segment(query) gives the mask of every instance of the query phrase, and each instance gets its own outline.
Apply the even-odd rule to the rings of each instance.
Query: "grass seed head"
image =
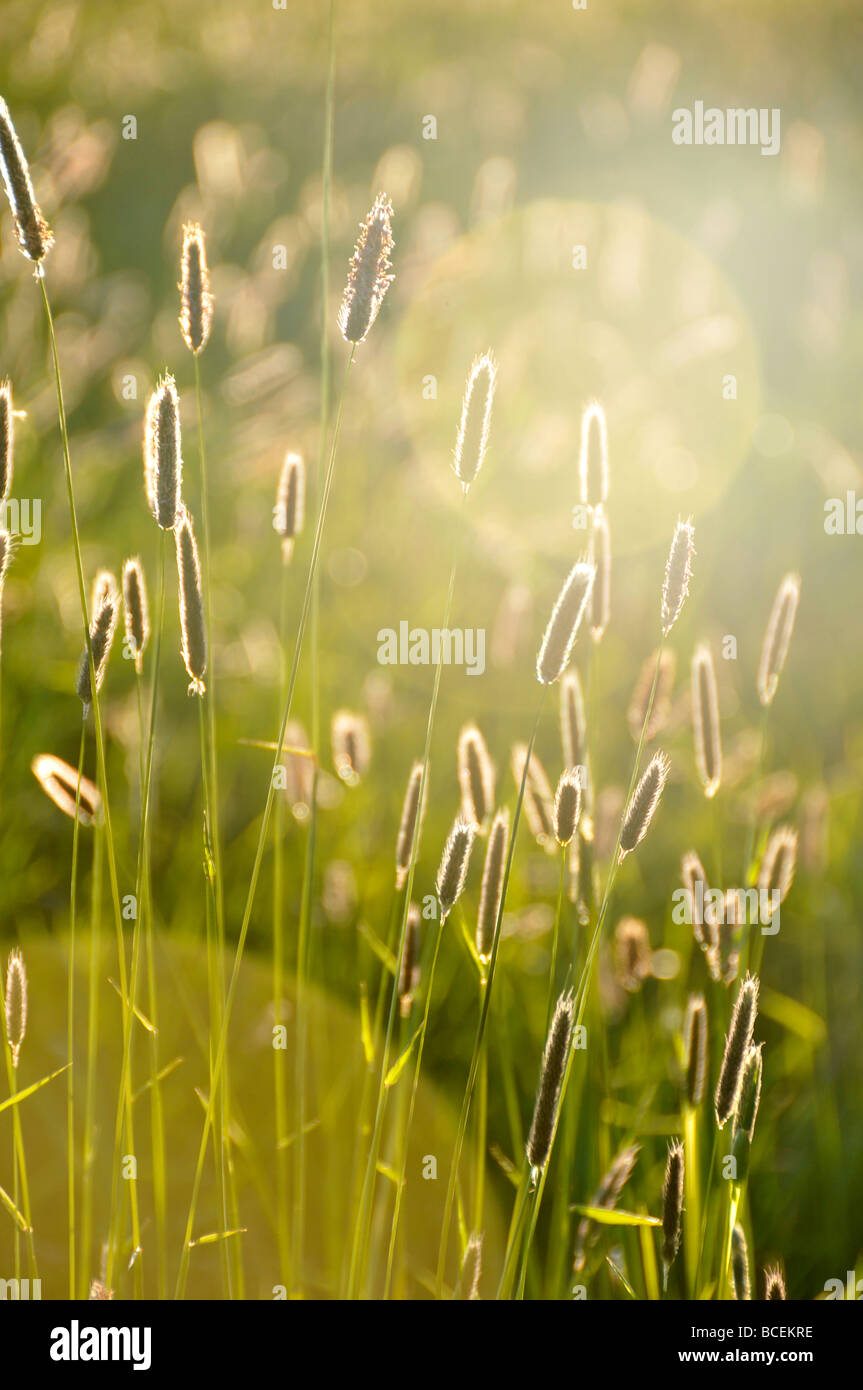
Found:
[[[663,634],[667,636],[676,622],[687,596],[692,575],[692,561],[694,553],[694,528],[690,521],[678,521],[668,556],[662,593],[661,618]]]
[[[688,896],[688,903],[694,937],[703,950],[709,949],[711,942],[709,934],[705,932],[705,898],[709,888],[706,872],[696,851],[689,851],[683,857],[681,863],[681,875],[684,889]]]
[[[685,1164],[683,1147],[677,1140],[671,1144],[667,1159],[663,1188],[662,1219],[663,1238],[662,1247],[662,1258],[665,1271],[669,1270],[678,1252],[681,1241],[684,1186],[684,1168]]]
[[[442,925],[464,889],[476,830],[473,825],[465,821],[459,812],[447,839],[436,878],[436,890],[441,912]]]
[[[511,748],[511,766],[516,785],[520,788],[523,776],[525,781],[523,801],[523,808],[528,827],[539,845],[552,855],[555,851],[554,805],[552,789],[546,772],[535,751],[531,753],[530,761],[525,777],[525,765],[527,758],[528,748],[526,744],[518,743]]]
[[[638,845],[645,836],[658,805],[667,779],[670,763],[665,754],[659,751],[651,761],[635,789],[626,812],[620,839],[619,862]]]
[[[346,710],[339,710],[333,715],[331,733],[333,762],[337,773],[341,780],[351,787],[357,785],[368,771],[371,757],[371,741],[368,723],[364,715]]]
[[[305,506],[305,467],[301,456],[290,451],[286,456],[280,476],[276,502],[273,512],[273,527],[282,540],[283,562],[288,563],[292,557],[295,539],[303,530]]]
[[[13,217],[15,230],[21,252],[30,260],[39,266],[53,245],[54,237],[44,218],[36,200],[28,165],[5,100],[0,97],[0,170]]]
[[[408,781],[396,843],[396,888],[401,889],[407,880],[414,841],[416,840],[418,849],[428,792],[428,774],[423,784],[423,763],[418,761],[413,764]],[[422,804],[419,802],[422,787]]]
[[[588,561],[579,561],[572,568],[557,599],[543,637],[537,659],[537,677],[541,684],[552,684],[560,678],[569,662],[582,620],[591,596],[595,575],[595,566]]]
[[[798,834],[791,826],[780,826],[771,835],[764,853],[758,876],[758,891],[769,894],[778,894],[778,903],[783,903],[792,885],[796,867],[798,843]],[[768,902],[772,903],[774,899],[769,897]]]
[[[114,577],[109,571],[99,571],[94,582],[92,605],[93,611],[90,627],[90,638],[96,681],[97,694],[101,689],[119,617],[120,605],[120,594]],[[93,697],[92,692],[89,654],[86,646],[79,661],[75,688],[84,708],[84,715],[88,713]]]
[[[300,721],[291,719],[286,727],[282,766],[284,777],[283,791],[295,819],[300,822],[306,821],[310,815],[314,798],[316,761],[307,732]]]
[[[134,658],[136,672],[141,673],[143,654],[150,636],[149,614],[146,584],[142,564],[138,556],[126,560],[123,567],[122,578],[126,641],[128,650]]]
[[[181,630],[181,650],[184,663],[190,679],[189,694],[203,695],[205,688],[203,680],[207,667],[207,647],[201,575],[198,550],[190,514],[183,507],[175,531],[179,594],[179,606]]]
[[[584,701],[581,683],[577,670],[573,668],[565,673],[560,685],[560,716],[563,762],[566,767],[586,766],[587,756],[587,737]]]
[[[389,257],[394,245],[391,227],[392,207],[385,194],[379,193],[364,222],[360,224],[360,233],[350,264],[348,278],[338,319],[339,327],[345,340],[354,344],[364,341],[377,316],[384,297],[393,279]]]
[[[470,370],[463,400],[454,456],[454,471],[465,492],[475,480],[482,466],[488,443],[497,372],[497,366],[490,351],[475,359]]]
[[[692,664],[692,714],[696,764],[705,795],[708,799],[713,797],[719,789],[722,773],[722,758],[718,693],[714,666],[710,649],[706,644],[700,644],[694,654]]]
[[[688,1000],[684,1024],[684,1041],[686,1064],[686,1097],[688,1105],[696,1109],[701,1103],[705,1089],[707,1066],[708,1021],[706,1003],[702,995],[691,995]]]
[[[26,1035],[28,1004],[28,986],[26,970],[20,951],[16,948],[10,952],[7,962],[5,989],[5,1020],[6,1034],[10,1049],[13,1069],[18,1067],[21,1046]]]
[[[554,822],[555,836],[559,845],[564,847],[570,844],[576,831],[581,814],[582,798],[581,776],[579,768],[571,767],[562,774],[557,787],[554,804]]]
[[[408,910],[398,985],[400,1016],[404,1019],[410,1016],[414,997],[420,981],[420,925],[421,919],[420,910],[416,903],[411,903]]]
[[[606,417],[602,406],[595,400],[584,410],[581,420],[579,461],[578,462],[580,497],[582,505],[595,508],[607,503],[609,481],[607,427]]]
[[[637,993],[652,973],[652,953],[646,924],[638,918],[627,916],[619,921],[615,930],[613,942],[613,954],[616,976],[623,989],[630,993]]]
[[[751,1287],[748,1251],[744,1230],[740,1224],[736,1222],[732,1234],[732,1254],[731,1258],[732,1284],[735,1300],[740,1301],[751,1301]]]
[[[736,1110],[746,1058],[751,1047],[757,1012],[759,984],[758,978],[748,974],[739,988],[726,1038],[726,1042],[714,1099],[717,1124],[721,1130]]]
[[[758,693],[762,706],[767,707],[772,703],[786,659],[795,624],[801,589],[800,577],[794,573],[789,573],[783,578],[778,589],[770,615],[763,644],[758,675]]]
[[[749,1047],[744,1061],[732,1132],[732,1155],[737,1165],[735,1181],[741,1183],[746,1179],[749,1169],[750,1148],[754,1133],[761,1093],[762,1077],[762,1045]]]
[[[490,829],[483,871],[475,941],[478,955],[485,961],[490,957],[495,929],[500,908],[509,835],[509,813],[505,807],[497,812]]]
[[[572,993],[567,991],[559,997],[551,1023],[543,1056],[539,1086],[526,1151],[531,1168],[543,1169],[549,1157],[557,1116],[560,1091],[568,1059],[574,1022],[574,1003]]]
[[[181,305],[180,322],[183,338],[190,352],[198,356],[205,349],[210,333],[214,309],[214,300],[211,292],[204,231],[199,224],[186,224],[183,228],[183,242],[181,260]]]
[[[787,1297],[784,1274],[780,1265],[766,1266],[764,1272],[765,1288],[765,1300],[785,1300]]]
[[[486,743],[480,730],[474,723],[467,723],[460,731],[457,748],[458,779],[461,792],[461,806],[464,819],[473,824],[479,831],[485,825],[493,807],[495,791],[495,771]]]
[[[78,784],[78,771],[54,755],[42,754],[33,758],[31,765],[31,770],[45,793],[65,814],[74,820],[76,812],[76,791]],[[80,795],[78,799],[78,822],[86,826],[102,822],[102,798],[96,786],[83,775],[80,780]]]
[[[181,508],[182,458],[179,402],[174,378],[166,374],[150,398],[146,414],[144,444],[144,461],[146,493],[151,510],[159,526],[165,530],[172,530],[179,520]]]
[[[704,914],[709,943],[706,950],[706,959],[712,980],[727,985],[733,983],[738,975],[741,941],[746,920],[746,903],[744,891],[736,888],[725,890],[718,905],[709,906]]]
[[[12,386],[8,379],[0,382],[0,502],[5,501],[9,495],[12,486],[14,467],[14,413]]]
[[[608,1210],[614,1209],[625,1185],[632,1174],[641,1146],[634,1144],[621,1149],[599,1183],[590,1205]],[[597,1239],[598,1227],[596,1222],[585,1216],[581,1220],[577,1229],[573,1267],[575,1273],[580,1273],[586,1264],[587,1252]]]

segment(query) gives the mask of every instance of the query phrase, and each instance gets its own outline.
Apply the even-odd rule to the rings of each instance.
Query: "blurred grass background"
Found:
[[[785,1257],[791,1296],[810,1297],[859,1259],[863,1202],[860,777],[863,748],[859,538],[825,535],[823,502],[860,488],[863,234],[863,134],[859,93],[863,16],[853,3],[609,3],[574,12],[563,0],[338,5],[331,285],[326,315],[337,383],[345,354],[334,320],[357,223],[381,186],[395,202],[396,282],[352,376],[324,560],[321,627],[324,709],[365,708],[372,722],[375,761],[368,782],[354,791],[326,783],[312,974],[354,1007],[362,920],[383,935],[389,913],[395,826],[409,764],[419,753],[432,672],[376,664],[379,628],[439,623],[458,491],[448,467],[466,372],[475,353],[492,346],[501,365],[491,453],[469,508],[475,537],[457,589],[455,623],[488,630],[488,672],[480,679],[445,671],[418,888],[427,893],[457,801],[454,744],[462,721],[477,718],[498,765],[500,796],[513,797],[508,747],[528,735],[535,699],[533,656],[549,605],[581,542],[571,525],[580,409],[597,395],[609,413],[613,568],[612,623],[597,656],[599,784],[626,783],[633,751],[624,715],[640,664],[654,646],[662,566],[677,515],[696,519],[696,581],[680,630],[673,782],[645,849],[621,876],[615,907],[646,919],[654,946],[681,946],[669,918],[681,852],[696,847],[709,864],[712,817],[698,790],[685,711],[687,662],[697,639],[736,635],[739,657],[719,668],[726,753],[737,751],[738,782],[721,793],[727,865],[742,858],[757,701],[754,680],[763,629],[780,575],[796,568],[804,580],[799,622],[771,722],[770,771],[788,771],[774,815],[798,824],[812,788],[828,789],[827,859],[805,858],[766,959],[765,984],[827,1018],[825,1041],[813,1048],[777,1019],[764,1018],[765,1084],[751,1189],[759,1255]],[[203,365],[215,552],[213,601],[229,930],[241,916],[270,758],[239,741],[276,736],[279,549],[269,521],[284,451],[319,452],[320,215],[327,5],[299,4],[33,4],[6,0],[1,80],[58,242],[48,264],[67,392],[81,527],[89,573],[139,552],[153,585],[158,537],[143,500],[140,443],[145,401],[163,369],[178,374],[190,481],[198,479],[191,366],[176,325],[180,225],[199,218],[207,233],[217,315]],[[14,496],[42,499],[42,543],[18,548],[4,598],[0,931],[21,946],[66,929],[71,826],[40,793],[28,765],[42,751],[76,761],[80,708],[71,690],[81,642],[54,402],[38,300],[3,213],[0,265],[0,373],[13,377],[19,422]],[[170,612],[156,778],[155,884],[163,931],[203,935],[199,871],[197,735]],[[539,1058],[555,867],[522,838],[505,960],[511,1002],[506,1017],[528,1119]],[[426,1055],[429,1071],[458,1103],[474,1024],[475,987],[456,937],[445,944]],[[710,106],[781,107],[782,152],[673,146],[670,110],[699,100]],[[133,880],[137,733],[133,678],[116,651],[104,689],[123,877]],[[672,1035],[681,999],[677,985],[650,981],[645,991],[647,1066],[661,1114],[675,1105]],[[638,1172],[639,1196],[656,1210],[665,1140]],[[298,913],[304,830],[298,822],[289,841],[291,923]],[[259,896],[251,944],[269,952],[269,887]],[[550,714],[537,745],[554,781],[561,760]],[[291,599],[300,604],[309,534],[296,559]],[[32,980],[31,1031],[50,1006]],[[584,1134],[589,1171],[608,1138]],[[506,1141],[493,1079],[492,1139]],[[621,1058],[617,1099],[636,1101]],[[508,602],[524,615],[518,631],[501,616]],[[572,269],[573,245],[587,247],[587,269]],[[737,377],[737,401],[722,399],[726,375]],[[437,119],[437,140],[421,138],[426,115]],[[308,720],[308,689],[301,688],[294,711]]]

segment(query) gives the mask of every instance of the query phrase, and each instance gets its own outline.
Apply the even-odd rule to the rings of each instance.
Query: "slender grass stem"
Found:
[[[371,1035],[375,1045],[374,1051],[365,1068],[359,1109],[351,1186],[352,1197],[350,1210],[356,1214],[360,1200],[362,1176],[364,1172],[361,1162],[365,1139],[371,1132],[371,1122],[369,1114],[373,1083],[376,1071],[377,1041],[381,1034],[386,996],[387,967],[382,963],[378,986]],[[396,889],[393,897],[386,939],[387,948],[391,953],[397,944],[395,937],[401,920],[402,890]],[[348,1267],[351,1251],[347,1248],[342,1269],[341,1289],[343,1294],[347,1287]]]
[[[75,501],[68,430],[62,385],[62,378],[53,315],[45,281],[44,269],[40,266],[36,277],[40,288],[51,350],[64,466],[64,475],[69,508],[77,579],[84,631],[84,638],[90,670],[90,680],[109,874],[115,921],[124,1029],[130,1027],[131,1013],[126,982],[126,967],[122,928],[122,917],[110,807],[104,736],[90,630],[86,588]],[[110,1234],[106,1264],[106,1281],[111,1287],[116,1237],[115,1222],[120,1143],[118,1136],[115,1143]],[[123,1100],[130,1153],[134,1151],[131,1085],[128,1080]],[[135,1250],[141,1244],[138,1224],[136,1178],[130,1179],[130,1199]],[[74,1271],[69,1276],[74,1284]]]
[[[714,1125],[714,1135],[704,1200],[703,1215],[701,1220],[698,1259],[696,1270],[696,1292],[701,1286],[701,1272],[705,1265],[707,1257],[706,1249],[711,1200],[713,1195],[713,1183],[716,1170],[719,1147],[720,1131]]]
[[[478,1090],[474,1195],[472,1230],[478,1234],[483,1230],[486,1155],[488,1120],[488,1036],[486,1035],[481,1046],[478,1080]]]
[[[275,1119],[277,1232],[282,1281],[289,1287],[292,1281],[288,1232],[287,1151],[283,1144],[287,1131],[286,1074],[284,1049],[274,1047],[274,1115]],[[283,796],[276,799],[274,818],[273,916],[273,1024],[282,1026],[284,964],[285,956],[284,933],[284,894],[283,849],[285,805]],[[287,606],[289,565],[282,563],[280,615],[280,685],[278,709],[282,708],[286,697],[287,683]]]
[[[249,887],[227,991],[215,1059],[215,1079],[220,1078],[225,1055],[229,1025],[245,946],[255,901],[289,718],[311,600],[314,573],[317,567],[328,504],[334,473],[345,396],[355,350],[352,346],[341,391],[323,491],[321,499],[302,609],[298,629],[287,694],[266,798]],[[175,1293],[177,1298],[183,1297],[187,1280],[192,1234],[210,1127],[213,1121],[215,1102],[212,1093],[208,1100],[193,1182]]]
[[[404,1190],[409,1138],[413,1119],[424,1048],[428,1027],[434,983],[443,933],[443,925],[437,922],[432,958],[427,982],[423,1014],[417,1046],[417,1056],[413,1072],[407,1118],[402,1132],[401,1145],[402,1154],[396,1190],[396,1198],[388,1246],[384,1299],[388,1299],[391,1285],[399,1227],[402,1194]]]
[[[211,795],[204,700],[198,698],[198,709],[202,783],[202,820],[207,963],[209,1010],[208,1051],[210,1096],[216,1095],[218,1085],[214,1077],[214,1051],[221,1018],[221,973],[219,967],[215,873],[209,814]],[[224,1094],[219,1087],[215,1110],[214,1137],[217,1195],[222,1231],[229,1229],[228,1211],[227,1157],[224,1124]],[[228,1299],[234,1298],[232,1257],[227,1247],[232,1243],[223,1239],[219,1244],[224,1285]]]
[[[94,827],[94,844],[92,873],[88,1003],[87,1052],[85,1087],[85,1106],[82,1148],[82,1180],[80,1260],[80,1289],[87,1288],[90,1272],[92,1235],[93,1193],[97,1136],[96,1113],[96,1086],[98,1055],[100,1002],[99,991],[102,961],[101,930],[103,864],[103,831],[97,823]]]
[[[210,503],[199,354],[193,354],[200,475],[202,530],[202,562],[205,622],[209,673],[204,695],[207,735],[205,753],[208,774],[206,823],[212,872],[213,907],[216,931],[218,1002],[219,1006],[214,1038],[224,1005],[225,984],[224,979],[225,933],[218,766],[215,703],[216,671],[212,615],[212,587]],[[223,1183],[226,1173],[232,1208],[237,1205],[229,1143],[230,1115],[229,1068],[227,1058],[219,1080],[220,1101],[217,1111],[217,1142]],[[242,1286],[242,1241],[225,1241],[221,1243],[224,1268],[234,1270],[239,1292]]]
[[[156,734],[159,684],[165,613],[167,533],[160,530],[158,571],[158,599],[154,641],[149,714],[146,726],[146,746],[143,758],[138,855],[136,870],[136,888],[139,916],[143,915],[147,975],[148,1015],[154,1031],[149,1036],[151,1139],[154,1208],[157,1254],[157,1274],[159,1297],[164,1300],[167,1288],[167,1254],[165,1241],[167,1208],[166,1154],[161,1082],[159,1078],[158,1001],[155,967],[155,929],[151,872],[152,856],[151,806],[152,802],[152,775]],[[142,675],[137,675],[139,698],[143,696]],[[141,714],[142,742],[145,730]]]
[[[501,1276],[496,1296],[498,1300],[510,1300],[516,1269],[516,1262],[521,1243],[522,1231],[530,1188],[532,1171],[528,1165],[523,1170],[513,1208]]]
[[[695,1299],[699,1246],[700,1214],[700,1177],[698,1169],[698,1110],[684,1101],[683,1114],[684,1144],[684,1182],[685,1186],[684,1217],[684,1256],[687,1296],[691,1300]]]
[[[292,1259],[295,1294],[301,1296],[303,1278],[302,1274],[305,1206],[305,1147],[306,1065],[308,1025],[306,999],[314,860],[317,830],[315,810],[318,783],[316,759],[312,782],[312,807],[305,854],[300,919],[297,943],[295,1006],[296,1035],[295,1056],[295,1089],[296,1107],[293,1200]]]
[[[742,1191],[742,1184],[731,1182],[722,1246],[722,1251],[717,1283],[717,1296],[718,1300],[724,1300],[729,1291],[729,1271],[731,1259],[732,1238]]]
[[[743,886],[749,886],[758,820],[758,795],[763,775],[766,758],[767,738],[770,706],[763,706],[761,716],[759,738],[759,751],[756,771],[754,775],[752,791],[752,804],[748,821],[743,867]]]
[[[439,1250],[436,1283],[438,1299],[442,1296],[449,1233],[459,1165],[479,1066],[480,1054],[488,1020],[491,996],[495,975],[503,916],[529,767],[538,730],[550,687],[543,685],[525,758],[505,866],[500,902],[496,919],[483,996],[450,1167]]]
[[[348,1288],[348,1297],[354,1297],[362,1274],[371,1216],[371,1208],[386,1099],[385,1083],[398,1001],[398,988],[405,945],[407,924],[419,845],[419,819],[412,844],[403,902],[396,969],[392,987],[372,1136],[354,1232]],[[403,1146],[402,1166],[398,1180],[386,1280],[388,1287],[404,1188],[410,1128],[412,1123],[426,1031],[424,1023],[418,1046]],[[427,720],[418,801],[420,809],[424,804],[431,747],[443,668],[440,662],[436,667]],[[456,580],[465,533],[464,513],[458,523],[444,609],[443,630],[449,627]],[[425,1021],[430,1009],[434,971],[440,939],[438,934],[431,974],[427,982]],[[462,509],[466,507],[468,494],[465,490],[462,500]]]
[[[305,1213],[306,1162],[306,1057],[308,1028],[306,986],[309,967],[310,927],[317,841],[317,772],[320,749],[320,678],[319,663],[320,571],[316,566],[312,579],[310,619],[311,745],[315,760],[309,833],[304,858],[300,927],[298,932],[295,999],[295,1054],[296,1138],[293,1157],[293,1189],[292,1274],[296,1295],[301,1295]],[[330,0],[327,27],[327,78],[325,102],[325,126],[322,157],[322,187],[320,286],[321,290],[320,355],[320,442],[313,478],[313,498],[317,501],[324,470],[324,457],[330,408],[330,356],[328,344],[330,211],[333,153],[335,62],[334,29],[334,2]]]
[[[663,635],[658,648],[653,682],[638,744],[610,867],[576,998],[576,1007],[573,1030],[574,1036],[582,1025],[593,976],[594,967],[603,926],[613,891],[619,865],[620,846],[626,814],[637,780],[647,730],[653,710],[665,639]],[[527,1238],[525,1258],[529,1258],[530,1248],[538,1220],[551,1159],[573,1067],[576,1049],[570,1048],[561,1084],[557,1111],[552,1129],[548,1160],[538,1179],[535,1206],[532,1214],[530,1231]]]
[[[67,1140],[67,1191],[69,1290],[70,1301],[76,1298],[76,1270],[77,1248],[76,1204],[74,1081],[76,934],[77,924],[77,897],[81,783],[86,743],[86,722],[82,719],[76,789],[70,888],[70,920],[67,986],[67,1053],[66,1096]]]

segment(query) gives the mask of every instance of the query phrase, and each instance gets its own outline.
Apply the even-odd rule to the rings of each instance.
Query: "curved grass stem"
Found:
[[[365,1255],[371,1220],[371,1210],[386,1100],[385,1084],[394,1029],[408,917],[419,845],[419,821],[413,839],[403,901],[396,969],[392,987],[386,1035],[381,1065],[374,1123],[354,1232],[347,1295],[355,1298],[364,1273]],[[390,1282],[404,1186],[410,1129],[412,1125],[426,1030],[425,1025],[430,1007],[440,934],[439,926],[432,969],[426,987],[426,1001],[422,1034],[419,1040],[405,1131],[402,1142],[402,1162],[396,1189],[396,1198],[387,1264],[386,1287]],[[432,695],[427,720],[418,801],[419,808],[424,806],[430,754],[440,689],[442,664],[435,667]],[[463,515],[459,520],[451,565],[444,612],[443,629],[449,628],[456,579],[465,532]],[[468,493],[464,492],[462,506],[466,505]]]
[[[438,1299],[442,1296],[448,1240],[459,1166],[489,1013],[492,989],[495,975],[503,916],[529,766],[538,730],[550,687],[543,685],[525,758],[508,849],[499,904],[488,965],[486,982],[478,1021],[449,1174],[440,1242],[436,1281]]]
[[[325,480],[318,515],[309,569],[280,729],[273,762],[248,892],[226,995],[214,1064],[214,1082],[220,1081],[225,1056],[228,1030],[245,946],[255,901],[284,747],[305,632],[309,614],[314,575],[318,562],[335,466],[346,390],[354,357],[354,350],[352,346],[341,391]],[[215,1098],[212,1092],[208,1099],[193,1181],[175,1292],[177,1298],[183,1297],[187,1281],[192,1235],[210,1128],[213,1122]]]
[[[602,930],[613,891],[619,865],[619,853],[626,813],[636,785],[647,730],[652,715],[665,640],[663,635],[658,646],[653,682],[636,752],[610,867],[576,998],[576,1009],[573,1030],[574,1037],[582,1024],[593,977],[593,972]],[[538,1222],[544,1191],[560,1120],[564,1107],[575,1056],[575,1048],[570,1048],[561,1084],[557,1109],[551,1135],[548,1159],[539,1176],[531,1219],[531,1226],[525,1242],[524,1261],[528,1261],[533,1237]]]

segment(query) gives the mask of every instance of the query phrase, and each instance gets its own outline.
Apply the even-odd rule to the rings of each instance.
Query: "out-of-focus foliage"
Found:
[[[691,598],[673,642],[680,656],[670,784],[648,846],[622,872],[615,907],[647,921],[653,947],[681,948],[669,914],[682,852],[711,853],[713,817],[698,788],[684,701],[689,658],[697,640],[737,637],[737,657],[718,668],[728,775],[720,797],[728,882],[742,859],[759,711],[754,681],[763,630],[780,576],[799,571],[803,596],[791,653],[771,718],[768,770],[785,775],[777,818],[798,823],[812,787],[827,787],[829,830],[825,863],[805,859],[765,959],[764,986],[826,1017],[826,1040],[810,1048],[784,1018],[764,1012],[765,1078],[750,1194],[759,1255],[784,1257],[792,1296],[809,1297],[853,1265],[861,1244],[863,897],[859,784],[863,756],[860,537],[825,535],[824,501],[862,487],[860,381],[863,376],[863,126],[860,100],[863,18],[854,3],[592,3],[578,12],[562,1],[344,0],[338,7],[329,298],[324,310],[335,390],[347,356],[334,321],[356,225],[380,187],[393,198],[396,281],[351,378],[323,568],[320,632],[324,719],[341,706],[365,708],[373,725],[373,771],[359,789],[325,786],[312,973],[355,1006],[359,920],[386,933],[398,810],[409,765],[420,754],[432,671],[376,663],[379,628],[439,624],[461,492],[449,468],[464,381],[473,355],[492,347],[501,366],[488,462],[467,509],[473,538],[460,572],[454,623],[488,630],[486,674],[445,670],[418,889],[429,893],[440,847],[457,805],[455,737],[467,717],[479,721],[499,769],[499,798],[513,796],[508,748],[528,735],[535,703],[534,652],[550,603],[584,539],[572,526],[580,410],[598,395],[610,418],[612,619],[593,672],[600,786],[625,784],[633,753],[625,712],[641,663],[657,642],[661,568],[677,516],[695,517],[697,554]],[[270,524],[279,466],[287,448],[303,451],[313,471],[320,447],[321,178],[327,33],[322,1],[110,4],[5,2],[1,80],[57,242],[48,263],[71,427],[79,513],[89,573],[139,552],[154,595],[158,534],[144,504],[140,446],[145,400],[163,370],[178,376],[191,500],[198,478],[191,361],[179,335],[176,285],[182,222],[200,219],[207,233],[217,317],[202,364],[213,505],[216,670],[229,932],[241,916],[271,756],[242,740],[272,740],[277,728],[279,544]],[[0,375],[13,378],[19,419],[14,496],[41,500],[41,544],[18,547],[4,594],[0,872],[3,937],[23,943],[66,927],[71,830],[28,772],[40,751],[76,760],[81,710],[73,692],[79,618],[53,393],[37,294],[4,210],[0,224]],[[202,935],[197,714],[187,698],[174,602],[166,626],[153,868],[163,930]],[[505,1015],[526,1106],[536,1084],[556,870],[523,833],[512,890]],[[455,931],[446,939],[426,1055],[431,1073],[459,1099],[474,1022],[474,980]],[[134,880],[138,740],[134,679],[116,652],[104,685],[122,877]],[[781,109],[782,149],[679,147],[671,142],[671,110],[694,104]],[[674,1110],[673,1032],[679,1023],[680,983],[650,980],[643,995],[657,1112]],[[636,1056],[625,1031],[611,1034],[612,1090],[607,1117],[644,1099],[627,1081]],[[290,828],[288,906],[296,921],[305,829]],[[639,1198],[655,1211],[664,1151],[659,1144],[640,1176]],[[537,745],[554,781],[561,763],[557,729],[549,712]],[[252,948],[269,950],[269,887],[252,923]],[[295,558],[287,599],[299,611],[310,533]],[[595,1181],[605,1136],[583,1136],[585,1170]],[[504,1142],[503,1106],[492,1075],[492,1138]],[[295,713],[309,723],[308,679],[302,676]],[[33,990],[31,1030],[51,1006]],[[523,615],[519,631],[505,625],[506,605]],[[466,910],[479,894],[476,862]]]

